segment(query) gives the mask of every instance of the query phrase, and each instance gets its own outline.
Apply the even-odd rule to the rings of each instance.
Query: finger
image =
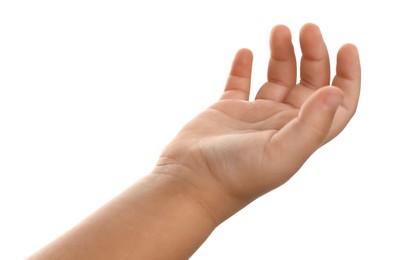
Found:
[[[335,86],[343,90],[345,97],[342,103],[342,107],[347,110],[349,119],[353,116],[356,110],[359,98],[361,81],[361,70],[359,56],[358,52],[357,47],[351,44],[345,44],[339,51],[337,57],[337,61],[336,74],[332,83]]]
[[[326,46],[319,28],[313,24],[307,24],[302,27],[300,34],[300,42],[302,53],[300,78],[300,84],[296,87],[292,88],[285,100],[285,102],[297,108],[300,108],[308,97],[313,94],[315,90],[323,86],[329,85],[330,81],[330,66],[329,57]]]
[[[303,26],[300,32],[300,43],[302,52],[301,65],[300,63],[301,69],[300,75],[301,79],[300,84],[307,87],[311,88],[316,89],[320,87],[329,85],[330,81],[330,63],[327,48],[324,41],[321,33],[319,27],[313,24],[307,24]]]
[[[356,46],[350,44],[346,44],[338,51],[337,59],[336,76],[335,76],[332,84],[341,89],[344,93],[344,98],[335,116],[335,119],[329,134],[326,139],[326,142],[329,141],[339,134],[345,127],[355,113],[357,108],[359,98],[361,81],[361,70],[359,56]]]
[[[268,99],[279,102],[283,101],[284,98],[292,87],[296,85],[296,61],[293,44],[292,43],[292,37],[289,28],[283,25],[278,25],[272,29],[270,43],[271,56],[269,61],[267,78],[268,82],[263,85],[256,97],[258,99]]]
[[[333,87],[324,87],[317,91],[305,102],[300,111],[298,117],[293,120],[273,136],[267,147],[267,152],[270,160],[274,162],[281,162],[281,164],[274,165],[275,169],[280,175],[279,177],[281,181],[286,181],[299,169],[312,153],[318,149],[324,142],[330,130],[337,109],[343,97],[343,93],[340,89]]]
[[[222,95],[221,99],[235,99],[248,100],[250,91],[251,76],[253,56],[251,51],[247,49],[242,49],[237,52],[232,65],[229,77],[228,78],[223,95]]]

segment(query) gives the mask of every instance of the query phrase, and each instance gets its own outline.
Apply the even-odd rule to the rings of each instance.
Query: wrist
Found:
[[[172,185],[173,189],[177,190],[189,201],[190,205],[194,205],[204,218],[212,224],[213,228],[215,228],[249,203],[251,201],[246,201],[226,192],[219,182],[206,172],[195,170],[183,163],[179,161],[165,157],[161,157],[158,162],[152,173],[152,175],[160,176]]]

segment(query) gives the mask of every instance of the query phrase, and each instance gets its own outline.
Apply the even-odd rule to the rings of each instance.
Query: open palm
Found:
[[[163,153],[163,157],[185,165],[195,172],[199,172],[199,178],[217,182],[229,193],[238,197],[255,198],[277,187],[292,177],[313,152],[340,133],[355,113],[359,97],[360,81],[360,67],[357,49],[353,44],[345,44],[338,52],[336,74],[331,85],[329,56],[319,28],[312,24],[306,24],[300,31],[300,43],[303,55],[300,62],[300,80],[297,85],[297,65],[289,29],[281,24],[273,28],[270,41],[271,57],[269,62],[267,82],[261,87],[253,101],[249,101],[252,63],[252,53],[246,49],[242,49],[236,54],[224,92],[220,100],[187,124],[175,139]]]

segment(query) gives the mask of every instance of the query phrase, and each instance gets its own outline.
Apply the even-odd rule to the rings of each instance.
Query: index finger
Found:
[[[337,57],[337,61],[336,74],[333,80],[332,85],[336,86],[341,89],[346,94],[342,103],[342,107],[346,109],[350,114],[351,116],[355,113],[358,103],[360,93],[361,77],[361,72],[360,61],[358,51],[356,46],[352,44],[346,44],[340,48]]]

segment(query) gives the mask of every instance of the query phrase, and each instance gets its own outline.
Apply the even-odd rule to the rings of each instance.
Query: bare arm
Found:
[[[153,174],[144,178],[132,186],[70,231],[34,255],[30,259],[172,259],[186,259],[198,248],[214,229],[215,225],[205,209],[196,201],[190,197],[188,186],[180,185],[177,180],[164,174]]]
[[[31,257],[35,259],[188,259],[218,225],[257,198],[281,185],[294,175],[310,155],[341,132],[355,113],[359,97],[360,81],[360,68],[358,52],[355,46],[350,44],[344,45],[338,52],[336,73],[331,86],[329,56],[320,31],[316,25],[308,24],[301,29],[300,38],[302,52],[300,80],[297,84],[296,61],[289,29],[284,26],[276,26],[271,33],[271,57],[269,62],[267,82],[261,87],[254,100],[249,101],[252,53],[244,48],[236,54],[224,92],[220,100],[187,124],[164,150],[153,172],[135,184],[70,231]]]

